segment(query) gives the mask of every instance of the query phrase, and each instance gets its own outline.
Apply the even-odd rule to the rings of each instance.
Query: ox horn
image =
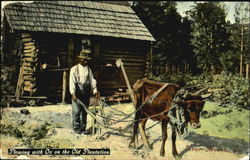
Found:
[[[199,90],[194,93],[192,93],[192,96],[197,96],[202,92],[208,89],[206,86],[205,88],[203,88]]]
[[[209,93],[206,94],[202,95],[201,94],[202,99],[206,99],[212,96],[213,94],[213,92]]]

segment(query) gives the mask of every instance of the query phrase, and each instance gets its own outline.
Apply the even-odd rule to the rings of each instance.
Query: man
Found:
[[[79,56],[78,57],[80,61],[80,63],[72,67],[70,71],[69,84],[70,94],[71,92],[72,98],[72,108],[73,126],[73,131],[79,134],[84,133],[84,134],[88,134],[91,132],[86,130],[87,120],[87,114],[83,107],[79,104],[77,103],[77,99],[79,99],[87,108],[89,105],[91,90],[98,100],[99,98],[99,93],[97,90],[96,85],[96,81],[93,76],[91,69],[87,66],[88,60],[92,59],[89,56],[89,52],[83,51],[81,51]]]

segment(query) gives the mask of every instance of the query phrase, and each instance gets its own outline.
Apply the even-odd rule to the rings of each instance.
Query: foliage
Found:
[[[29,146],[33,147],[34,148],[60,148],[60,142],[55,141],[51,140],[46,140],[42,139],[37,141],[31,140]]]
[[[238,67],[239,59],[240,56],[239,55],[236,51],[237,50],[231,49],[233,50],[230,50],[221,54],[221,57],[219,58],[223,69],[223,71],[227,71],[233,73],[234,73],[237,71],[234,69]]]
[[[13,84],[11,84],[15,81],[13,79],[15,78],[14,71],[15,70],[11,67],[2,66],[1,69],[1,107],[6,106],[6,95],[9,95],[14,94],[15,90],[15,88]]]
[[[249,107],[247,103],[248,98],[247,95],[248,89],[248,85],[247,80],[239,76],[232,75],[231,73],[222,73],[222,74],[218,76],[214,76],[214,82],[213,87],[219,88],[217,87],[222,87],[225,89],[222,91],[214,94],[216,95],[215,100],[221,102],[221,105],[225,106],[229,105],[233,107],[242,107],[246,108]]]
[[[0,134],[8,135],[13,136],[18,138],[22,138],[23,137],[22,133],[17,127],[10,125],[4,124],[0,124]]]
[[[232,112],[232,109],[228,109],[223,111],[214,110],[207,112],[209,111],[203,111],[201,115],[201,117],[205,119],[208,118],[214,117],[220,115],[227,114]]]
[[[192,130],[195,132],[202,134],[205,132],[211,136],[214,136],[224,138],[231,138],[244,139],[244,141],[249,143],[250,138],[249,140],[248,130],[250,126],[249,121],[249,111],[244,109],[238,110],[240,109],[230,108],[221,107],[216,103],[207,101],[203,110],[208,114],[204,117],[203,115],[200,120],[202,127],[198,129]]]
[[[55,130],[51,124],[47,122],[46,122],[42,124],[37,126],[30,131],[25,130],[24,134],[23,143],[28,146],[30,147],[37,148],[60,148],[63,143],[64,145],[64,142],[59,142],[52,140],[48,139],[44,139],[44,138],[55,134],[56,133],[48,133],[51,132],[49,131],[54,132],[54,129]]]
[[[222,54],[228,51],[228,47],[230,46],[229,35],[226,28],[225,16],[226,18],[225,10],[220,6],[218,2],[209,2],[205,3],[198,3],[193,9],[189,11],[189,16],[192,22],[192,30],[193,28],[192,35],[193,37],[191,41],[194,48],[194,52],[197,58],[198,66],[208,73],[209,71],[215,73],[222,70],[222,66],[220,62],[220,58]]]
[[[239,108],[249,108],[247,100],[248,100],[248,95],[247,97],[249,83],[248,85],[247,80],[240,76],[234,75],[232,73],[224,72],[220,73],[222,74],[211,76],[207,75],[203,75],[196,77],[193,78],[193,80],[188,82],[187,85],[200,86],[202,86],[212,88],[222,89],[222,91],[214,92],[213,97],[213,101],[219,102],[221,106],[227,106]]]
[[[238,60],[240,56],[240,54],[243,54],[244,57],[243,58],[249,61],[247,62],[250,63],[250,58],[249,54],[246,54],[250,52],[249,47],[250,47],[248,44],[250,43],[249,40],[250,40],[249,35],[249,23],[250,23],[249,19],[250,17],[249,12],[250,10],[249,3],[245,2],[237,2],[235,6],[235,12],[234,16],[235,20],[235,24],[231,25],[231,36],[230,38],[233,43],[233,47],[238,56]]]
[[[153,46],[153,65],[157,65],[160,66],[165,64],[178,66],[183,67],[185,63],[194,64],[195,61],[192,50],[190,32],[191,34],[191,26],[190,21],[186,18],[182,19],[176,8],[176,2],[160,1],[139,1],[134,3],[132,7],[143,22],[155,38],[157,40]]]
[[[153,76],[151,73],[148,77],[149,79],[168,83],[175,83],[182,87],[192,88],[192,86],[195,88],[201,88],[208,87],[212,89],[223,89],[220,91],[214,92],[213,97],[212,95],[212,100],[219,103],[221,106],[228,107],[228,106],[238,108],[250,108],[247,101],[248,99],[247,92],[248,94],[248,88],[249,84],[248,84],[247,80],[242,77],[226,72],[222,72],[221,74],[215,75],[210,75],[204,74],[196,76],[194,76],[191,74],[181,74],[183,73],[175,74],[165,74],[158,76]]]
[[[185,86],[188,82],[192,80],[192,76],[191,73],[185,74],[181,73],[175,74],[166,74],[168,73],[160,75],[159,76],[155,76],[152,74],[148,74],[148,79],[149,79],[162,82],[169,83],[175,83],[179,85],[180,86]]]
[[[235,13],[234,15],[235,21],[238,25],[239,24],[243,22],[246,23],[250,23],[249,17],[250,19],[249,11],[250,7],[249,9],[249,3],[247,2],[238,2],[237,4],[236,2],[235,9]]]
[[[188,12],[189,19],[186,17],[182,18],[176,9],[176,2],[168,2],[156,1],[152,2],[144,1],[133,2],[132,7],[143,22],[156,39],[156,41],[153,47],[153,64],[151,65],[158,66],[173,65],[179,68],[184,68],[184,64],[190,64],[189,70],[193,73],[198,73],[199,68],[207,73],[211,72],[215,74],[225,71],[235,72],[239,62],[239,45],[236,34],[237,30],[237,26],[233,25],[225,21],[226,13],[226,7],[221,3],[216,2],[198,3]],[[248,40],[244,40],[247,44],[249,37]]]

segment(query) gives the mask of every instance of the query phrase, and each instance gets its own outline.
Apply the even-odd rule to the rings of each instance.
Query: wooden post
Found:
[[[100,66],[100,64],[98,63],[100,59],[99,60],[100,56],[100,42],[96,41],[94,41],[93,45],[94,43],[94,53],[93,57],[97,58],[96,59],[97,64],[95,65],[97,65],[95,69],[96,69],[94,75],[98,82],[99,78],[99,74],[98,70]]]
[[[124,68],[123,63],[121,59],[118,59],[116,62],[117,67],[121,67],[121,69],[123,73],[127,87],[128,87],[128,91],[134,107],[136,109],[135,101],[132,89],[131,88],[127,75]],[[146,137],[145,133],[141,124],[140,122],[139,125],[139,130],[141,135],[143,139],[143,141],[146,147],[149,148],[149,145],[147,140]]]
[[[67,56],[67,64],[68,68],[72,67],[73,65],[73,61],[72,57],[73,57],[74,43],[72,39],[69,39],[68,44],[68,46],[67,51],[68,51]]]
[[[119,68],[120,66],[125,80],[126,84],[127,85],[129,94],[134,106],[134,108],[136,108],[135,103],[135,102],[132,89],[131,88],[127,75],[124,68],[123,63],[121,59],[118,59],[116,62],[116,64]]]
[[[63,89],[62,94],[62,105],[66,104],[65,103],[66,91],[67,86],[66,88],[67,84],[67,79],[66,81],[67,77],[67,72],[65,69],[63,72],[63,78],[62,91]]]
[[[150,72],[153,73],[153,42],[150,42],[150,50],[149,57],[150,55],[149,60],[150,58],[150,65],[149,63],[150,68]]]
[[[18,101],[20,97],[23,92],[21,91],[22,87],[23,79],[23,74],[24,68],[23,63],[20,68],[18,80],[16,90],[16,94],[15,95],[17,99]]]

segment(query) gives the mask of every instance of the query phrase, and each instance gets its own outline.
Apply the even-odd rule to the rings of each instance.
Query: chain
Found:
[[[124,118],[118,120],[110,118],[105,117],[99,114],[95,114],[95,115],[90,111],[87,108],[79,99],[78,102],[79,103],[83,106],[87,113],[88,113],[102,125],[103,127],[121,131],[121,129],[119,129],[111,127],[110,126],[121,122],[130,122],[134,123],[138,121],[141,121],[158,116],[158,115],[163,114],[174,108],[175,107],[172,107],[161,112],[150,116],[145,117],[145,118],[134,120],[125,120],[127,119],[133,115],[140,110],[143,106],[149,102],[150,103],[152,103],[154,99],[158,96],[161,91],[167,87],[168,83],[165,83],[162,87],[155,92],[154,93],[154,94],[144,101],[144,103],[139,106],[135,111],[129,114],[128,115],[122,112],[122,113],[126,115]],[[100,116],[99,117],[115,121],[115,122],[109,125],[109,126],[105,125],[96,118],[96,116]],[[108,106],[113,109],[116,110],[108,105],[103,101],[99,101],[100,106],[101,105],[105,105]],[[96,103],[95,101],[92,105]]]
[[[138,121],[142,121],[147,119],[152,118],[165,113],[165,112],[169,112],[168,111],[173,109],[174,108],[176,107],[172,107],[168,109],[166,109],[163,111],[159,113],[149,116],[146,117],[141,119],[135,120],[125,120],[125,118],[123,118],[119,120],[111,118],[108,118],[96,113],[95,115],[100,117],[103,118],[115,121],[114,123],[110,124],[111,125],[118,124],[116,123],[123,122],[131,122],[133,123]],[[126,115],[126,119],[128,119],[130,117],[130,113],[127,117]],[[109,106],[111,109],[112,107]],[[107,104],[105,105],[108,106]]]
[[[118,120],[112,124],[112,125],[116,124],[120,122],[123,122],[123,120],[127,119],[131,116],[133,115],[141,109],[146,103],[150,102],[150,103],[154,100],[157,95],[158,97],[158,95],[162,90],[166,88],[168,84],[166,82],[161,88],[157,90],[154,94],[144,101],[144,103],[139,106],[135,111],[130,114],[119,120]],[[131,121],[131,122],[140,121],[138,120],[133,120],[135,121]]]
[[[128,115],[123,112],[118,110],[114,108],[113,108],[106,103],[105,104],[104,100],[99,100],[99,105],[106,106],[110,107],[110,108],[126,115],[127,116],[123,118],[118,120],[112,118],[108,118],[96,113],[95,112],[95,116],[91,111],[88,110],[86,106],[82,103],[87,113],[91,112],[91,116],[99,122],[104,128],[108,128],[112,130],[118,131],[120,132],[125,131],[130,133],[131,132],[127,131],[127,127],[124,129],[111,127],[111,126],[120,122],[132,122],[132,124],[138,121],[142,121],[147,119],[152,118],[165,113],[177,107],[175,106],[177,105],[172,105],[173,101],[170,106],[173,106],[170,108],[166,109],[163,111],[159,113],[149,116],[146,115],[146,113],[144,113],[147,117],[141,119],[133,120],[124,120],[127,119],[133,115],[141,109],[145,104],[149,102],[152,103],[156,96],[168,85],[166,84],[163,86],[159,89],[149,98],[133,112],[129,114]],[[107,120],[107,119],[115,121],[114,123],[108,125],[104,124],[97,119],[96,116],[98,116],[102,118]],[[147,130],[152,128],[161,122],[157,122],[159,123],[154,124],[149,127],[146,128]],[[174,99],[180,94],[181,90],[182,89],[178,90],[175,96],[174,95]],[[186,131],[184,135],[181,135],[182,138],[186,137],[188,135],[188,131],[187,133]],[[92,104],[92,105],[96,103],[97,101]]]

